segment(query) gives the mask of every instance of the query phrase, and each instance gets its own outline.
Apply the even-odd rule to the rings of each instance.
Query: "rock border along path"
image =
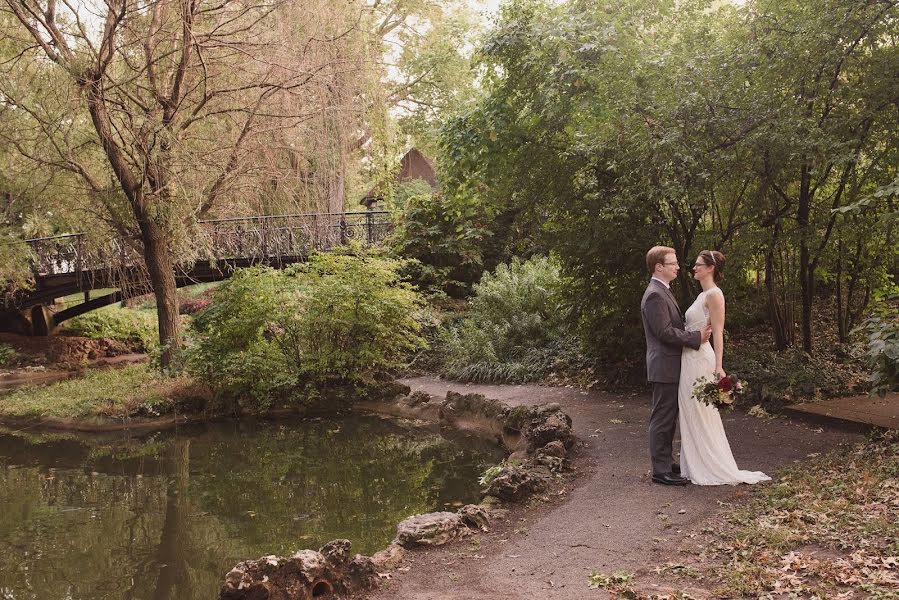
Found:
[[[444,547],[410,552],[381,588],[367,596],[375,600],[395,599],[412,600],[473,599],[491,600],[608,598],[604,591],[587,589],[588,576],[594,569],[607,574],[619,570],[645,574],[671,558],[680,539],[697,530],[720,510],[719,502],[733,502],[751,492],[751,486],[669,487],[650,483],[646,427],[650,403],[649,394],[618,394],[531,385],[466,385],[423,376],[402,381],[413,389],[442,399],[448,391],[482,394],[513,406],[556,402],[572,417],[574,430],[581,443],[573,464],[580,474],[572,491],[531,508],[521,506],[513,510],[506,522],[494,524],[491,531]],[[738,411],[724,413],[725,426],[739,466],[775,475],[778,469],[859,438],[857,434],[783,419],[759,419]]]

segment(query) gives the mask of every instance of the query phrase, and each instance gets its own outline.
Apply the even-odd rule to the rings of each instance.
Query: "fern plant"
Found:
[[[468,317],[444,329],[440,338],[446,354],[444,369],[447,376],[464,381],[500,383],[518,383],[542,379],[568,358],[578,353],[577,339],[567,328],[559,290],[562,277],[559,265],[547,257],[535,257],[523,262],[516,258],[511,264],[498,266],[494,273],[486,273],[474,288],[475,294]]]

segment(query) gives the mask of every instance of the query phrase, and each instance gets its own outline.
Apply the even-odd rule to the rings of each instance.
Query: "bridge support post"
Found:
[[[47,336],[52,334],[55,328],[54,315],[47,306],[38,305],[27,309],[21,310],[13,308],[0,308],[0,331],[28,336]]]
[[[55,327],[54,316],[47,306],[43,305],[37,305],[32,307],[31,312],[31,320],[32,335],[37,336],[51,336]]]

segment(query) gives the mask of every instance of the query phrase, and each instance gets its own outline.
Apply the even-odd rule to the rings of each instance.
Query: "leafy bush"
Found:
[[[835,357],[811,356],[796,347],[780,352],[735,345],[725,355],[725,364],[727,372],[748,381],[749,387],[741,400],[741,404],[750,405],[760,404],[770,409],[778,409],[784,405],[799,401],[839,396],[863,391],[867,387],[863,371],[851,361],[839,360]]]
[[[29,248],[20,237],[21,231],[2,231],[0,235],[0,292],[9,299],[15,291],[32,289],[34,281],[30,266],[31,252]]]
[[[503,466],[502,464],[497,464],[486,468],[478,479],[478,484],[483,488],[488,488],[495,478],[502,472]]]
[[[7,367],[14,366],[17,360],[18,355],[14,348],[8,344],[0,343],[0,367]]]
[[[302,400],[313,390],[334,383],[369,383],[380,373],[400,366],[405,356],[424,343],[419,333],[421,327],[415,316],[421,304],[417,293],[399,280],[397,273],[402,262],[371,255],[320,254],[312,257],[308,263],[292,266],[282,271],[261,267],[240,270],[216,291],[214,302],[194,320],[196,342],[188,351],[189,368],[210,385],[222,398],[234,401],[251,401],[255,408],[266,409],[275,399],[289,402]]]
[[[887,304],[886,308],[864,321],[858,330],[866,336],[864,359],[871,372],[870,379],[873,393],[877,393],[883,396],[888,392],[895,390],[899,387],[899,320],[896,316],[895,308]]]
[[[561,280],[560,267],[553,261],[544,257],[535,257],[525,262],[515,259],[511,264],[498,266],[494,274],[486,273],[475,287],[469,316],[447,327],[440,338],[445,348],[445,368],[450,377],[465,381],[488,382],[521,382],[538,380],[544,377],[560,363],[577,355],[577,342],[565,325],[563,311],[558,291]]]
[[[455,297],[464,296],[483,271],[483,247],[485,239],[490,236],[488,217],[476,201],[464,201],[438,193],[420,193],[416,195],[403,195],[395,201],[393,218],[395,226],[391,239],[391,247],[402,257],[413,260],[404,264],[404,273],[424,292],[440,291]]]
[[[155,314],[147,311],[123,308],[113,306],[83,314],[73,318],[65,323],[64,328],[65,332],[94,339],[112,339],[133,345],[147,352],[152,352],[158,344],[158,322]]]

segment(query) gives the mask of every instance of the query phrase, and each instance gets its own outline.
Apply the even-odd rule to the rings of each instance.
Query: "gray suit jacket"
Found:
[[[652,279],[646,289],[641,302],[641,312],[647,348],[646,356],[648,381],[658,383],[678,383],[680,374],[682,347],[687,346],[697,350],[701,344],[701,331],[688,332],[684,331],[684,322],[678,305],[671,291],[659,281]]]

